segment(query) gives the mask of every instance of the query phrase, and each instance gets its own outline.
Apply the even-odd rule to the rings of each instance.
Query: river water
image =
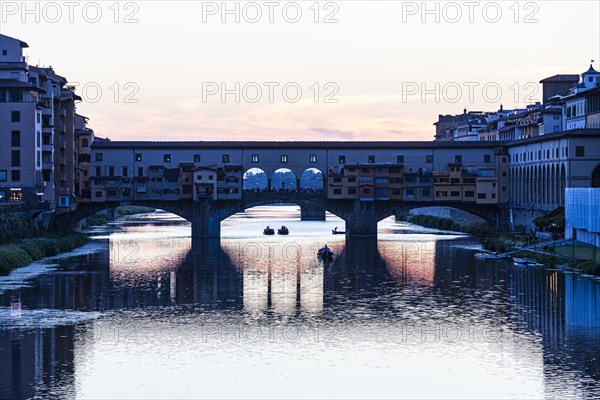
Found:
[[[190,225],[169,213],[152,213],[91,232],[91,243],[70,255],[30,266],[0,280],[0,398],[58,397],[63,398],[248,398],[314,397],[355,398],[600,398],[600,282],[590,278],[551,269],[514,267],[508,262],[475,260],[478,242],[466,236],[445,234],[388,219],[380,223],[378,241],[331,235],[331,228],[343,229],[343,222],[330,214],[325,222],[300,222],[298,206],[256,207],[222,222],[222,240],[190,240]],[[326,243],[336,252],[333,263],[324,265],[315,258],[316,250]],[[262,236],[262,229],[268,224],[275,227],[285,224],[290,230],[290,236]]]

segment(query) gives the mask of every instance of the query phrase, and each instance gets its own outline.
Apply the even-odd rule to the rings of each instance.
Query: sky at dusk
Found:
[[[56,72],[76,84],[84,100],[78,107],[78,112],[87,116],[97,135],[119,140],[431,140],[438,114],[459,113],[463,110],[497,110],[501,104],[507,109],[541,100],[540,79],[559,73],[583,73],[593,58],[596,69],[600,69],[600,1],[405,2],[393,1],[202,2],[198,1],[73,2],[70,7],[64,2],[1,2],[0,32],[27,42],[26,56],[30,65],[53,66]]]

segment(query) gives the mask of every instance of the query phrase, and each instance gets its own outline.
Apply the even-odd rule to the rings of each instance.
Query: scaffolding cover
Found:
[[[566,225],[575,228],[588,230],[589,232],[600,233],[600,188],[566,188],[565,193],[565,209]]]

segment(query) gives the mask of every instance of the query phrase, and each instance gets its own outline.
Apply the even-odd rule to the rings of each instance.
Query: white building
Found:
[[[565,192],[565,214],[566,218],[565,237],[567,239],[573,238],[580,241],[600,248],[600,209],[600,188],[567,188]]]

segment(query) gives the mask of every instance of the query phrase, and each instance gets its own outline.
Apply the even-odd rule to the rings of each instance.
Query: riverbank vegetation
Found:
[[[494,231],[484,224],[462,225],[451,219],[424,215],[413,215],[400,213],[396,215],[396,220],[408,222],[426,227],[465,233],[480,239],[484,249],[498,253],[514,252],[512,256],[524,258],[531,258],[542,264],[551,266],[564,265],[577,269],[583,273],[600,276],[600,265],[597,261],[600,257],[600,252],[591,245],[562,243],[555,247],[551,243],[535,249],[526,249],[532,245],[548,241],[548,239],[534,237],[521,233],[511,233]],[[536,228],[546,227],[553,223],[564,228],[564,209],[558,209],[535,220]]]
[[[0,275],[8,275],[13,269],[25,266],[44,257],[54,256],[60,253],[68,252],[86,243],[87,238],[84,234],[78,233],[67,233],[65,234],[48,234],[43,237],[39,237],[23,239],[18,239],[4,244],[0,244]]]

